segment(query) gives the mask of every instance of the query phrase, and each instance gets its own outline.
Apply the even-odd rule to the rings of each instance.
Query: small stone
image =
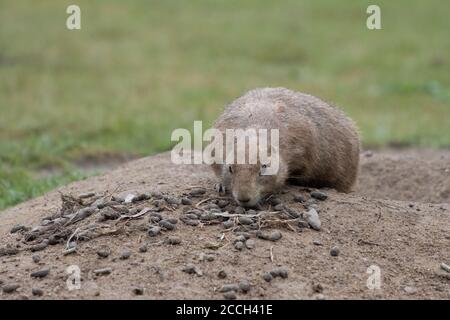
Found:
[[[241,251],[244,247],[244,243],[240,241],[237,241],[234,245],[237,250]]]
[[[178,223],[178,219],[176,218],[166,218],[168,219],[164,219],[172,224],[176,224]]]
[[[303,220],[299,220],[298,222],[298,226],[300,229],[309,228],[309,226],[310,226],[308,222]]]
[[[192,205],[192,201],[188,198],[187,197],[183,197],[181,201],[182,204],[185,205]]]
[[[276,211],[282,211],[284,210],[284,206],[281,204],[277,204],[279,205],[275,205],[273,209]]]
[[[272,197],[269,199],[269,203],[273,206],[280,205],[282,203],[280,198],[276,197]]]
[[[313,244],[317,246],[322,246],[323,245],[321,241],[317,240],[313,240]]]
[[[159,225],[165,229],[166,230],[173,230],[175,229],[175,225],[169,221],[164,219],[159,222]]]
[[[148,251],[148,246],[145,244],[139,247],[139,252],[144,253]]]
[[[239,223],[243,225],[249,225],[253,223],[253,219],[252,219],[248,217],[243,216],[239,216],[238,219]]]
[[[217,203],[220,208],[224,208],[224,207],[228,206],[229,202],[230,201],[224,200],[219,200],[218,203]]]
[[[290,217],[295,219],[296,218],[300,217],[302,215],[294,209],[290,207],[286,206],[284,208],[285,213],[287,213]]]
[[[102,248],[97,251],[97,255],[101,258],[107,258],[110,254],[111,252],[109,248],[103,247],[105,248]]]
[[[321,228],[321,222],[319,218],[319,216],[316,210],[312,208],[310,210],[305,213],[306,220],[312,229],[319,231]]]
[[[201,222],[197,219],[179,219],[181,220],[187,225],[191,226],[195,226],[194,227],[199,225],[200,223]]]
[[[33,246],[32,246],[30,250],[33,252],[41,251],[45,249],[46,247],[47,249],[48,244],[48,240],[45,240],[40,243]]]
[[[168,204],[177,205],[181,204],[182,203],[180,199],[176,197],[166,197],[165,199]]]
[[[234,225],[234,221],[230,219],[228,220],[223,222],[222,224],[225,229],[228,229],[233,227]]]
[[[184,267],[183,267],[182,271],[189,274],[195,274],[197,272],[196,269],[195,265],[191,264],[188,264]]]
[[[249,240],[246,240],[245,245],[248,249],[253,249],[255,246],[255,241],[251,239],[247,239]]]
[[[30,274],[31,277],[34,278],[43,278],[47,276],[49,274],[50,270],[49,268],[46,268],[39,270]]]
[[[158,199],[162,199],[164,196],[161,192],[157,191],[154,191],[150,193],[153,198]]]
[[[235,208],[234,213],[237,214],[243,214],[245,213],[245,209],[243,207],[239,206]]]
[[[132,203],[136,197],[134,194],[130,194],[126,195],[125,200],[124,198],[124,203]]]
[[[327,199],[328,197],[329,196],[325,193],[320,191],[313,191],[310,193],[311,197],[312,197],[319,200],[323,201]]]
[[[284,279],[286,279],[288,276],[288,270],[286,268],[282,267],[280,267],[273,269],[270,273],[274,278],[276,277],[280,277]]]
[[[294,195],[294,201],[301,203],[304,203],[306,200],[303,195],[297,194],[299,195]]]
[[[250,285],[249,281],[244,279],[239,282],[239,288],[243,293],[247,293],[251,289],[251,285]]]
[[[16,291],[20,286],[19,284],[7,284],[2,287],[4,293],[12,293]]]
[[[205,194],[206,190],[202,188],[196,188],[192,189],[189,193],[190,195],[195,197],[200,196],[204,194]]]
[[[136,295],[143,295],[144,293],[144,289],[140,287],[136,287],[132,289],[132,292]]]
[[[105,268],[104,268],[93,270],[93,273],[96,275],[107,275],[111,274],[112,270],[112,268],[107,267]]]
[[[417,288],[412,286],[406,286],[402,289],[408,294],[413,294],[417,293]]]
[[[236,293],[235,291],[228,291],[223,294],[224,298],[228,300],[235,300],[237,298]]]
[[[152,226],[154,227],[150,227],[148,231],[148,235],[152,237],[159,235],[161,231],[161,228],[157,226]]]
[[[221,279],[225,279],[227,277],[227,273],[223,270],[220,270],[218,273],[218,278]]]
[[[259,230],[256,234],[257,237],[264,240],[275,241],[277,241],[282,238],[282,235],[280,231],[276,230],[271,232],[267,232]]]
[[[179,237],[171,236],[167,238],[165,242],[170,245],[177,245],[181,244],[182,241],[181,240]]]
[[[42,289],[36,288],[32,288],[32,294],[35,296],[42,296],[44,293]]]
[[[239,287],[238,285],[234,284],[226,284],[224,285],[217,291],[221,292],[238,291]]]
[[[42,260],[41,259],[39,255],[33,255],[32,258],[33,262],[37,264],[38,263]]]
[[[17,232],[25,229],[26,227],[22,225],[17,225],[13,227],[10,231],[11,234],[13,234]]]
[[[127,250],[123,250],[125,251],[122,251],[119,258],[122,260],[126,260],[130,258],[131,254],[131,251]]]
[[[440,265],[441,269],[449,273],[450,273],[450,266],[442,262]]]
[[[313,284],[312,287],[313,291],[316,293],[322,293],[323,291],[323,286],[319,283],[315,283],[317,284]]]
[[[264,273],[262,276],[263,279],[267,282],[271,282],[273,280],[273,276],[269,273]]]
[[[339,248],[335,246],[331,248],[330,253],[331,256],[338,256],[340,252]]]

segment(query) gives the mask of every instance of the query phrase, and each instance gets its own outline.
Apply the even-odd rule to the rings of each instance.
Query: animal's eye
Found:
[[[233,173],[232,167],[230,166],[228,166],[229,172],[232,173]]]

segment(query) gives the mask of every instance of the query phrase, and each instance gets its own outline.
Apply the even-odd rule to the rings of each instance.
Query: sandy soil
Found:
[[[65,243],[50,245],[41,251],[31,253],[30,248],[41,240],[25,241],[26,231],[9,233],[16,224],[31,227],[39,225],[44,217],[59,214],[61,207],[60,193],[76,195],[87,193],[122,195],[159,191],[177,197],[187,194],[197,185],[206,188],[206,193],[199,197],[190,197],[194,205],[201,201],[206,204],[220,197],[212,189],[216,181],[208,167],[199,166],[175,166],[170,163],[167,153],[130,162],[106,174],[74,183],[0,213],[0,284],[3,288],[0,299],[76,298],[81,299],[129,298],[150,299],[221,299],[225,297],[219,290],[224,284],[236,284],[245,278],[250,284],[250,292],[237,291],[237,299],[416,299],[450,299],[450,274],[439,267],[442,262],[450,265],[450,151],[413,150],[364,152],[361,156],[361,172],[355,191],[345,195],[331,190],[323,190],[329,197],[323,201],[311,199],[309,190],[289,185],[279,197],[284,205],[302,214],[308,206],[318,208],[322,226],[320,232],[307,228],[298,228],[287,222],[269,226],[266,230],[279,230],[283,237],[277,241],[261,240],[249,232],[255,248],[238,250],[234,247],[235,229],[224,229],[221,223],[190,226],[179,220],[174,231],[164,231],[156,237],[150,237],[147,233],[150,211],[140,217],[107,222],[117,227],[117,231],[88,241],[77,241],[77,251],[63,256]],[[67,276],[66,267],[77,264],[81,271],[81,289],[69,291],[66,285]],[[367,271],[370,266],[380,269],[381,289],[368,289],[367,282],[370,275]],[[186,205],[168,205],[160,213],[164,218],[173,217],[180,218]],[[277,267],[288,269],[288,278],[276,277],[269,283],[261,276]],[[134,215],[141,208],[154,208],[154,197],[127,205]],[[31,277],[32,272],[50,269],[49,274],[39,278]],[[107,275],[95,275],[94,270],[111,267],[111,273]],[[97,251],[107,248],[111,254],[105,258],[99,257]],[[192,275],[182,270],[192,263],[196,269]],[[303,195],[307,203],[293,201],[294,195]],[[168,237],[180,239],[181,244],[167,244]],[[83,226],[84,220],[71,225],[72,231]],[[332,247],[340,249],[337,257],[329,254]],[[230,203],[223,211],[234,212],[234,204]],[[126,249],[132,254],[128,258],[120,259]],[[42,290],[42,296],[32,294],[33,288]],[[5,293],[12,284],[18,288],[11,293]],[[101,214],[101,210],[88,218],[94,220]],[[147,243],[147,252],[142,252],[138,249]],[[264,210],[274,211],[268,204]],[[208,261],[210,255],[214,260]]]

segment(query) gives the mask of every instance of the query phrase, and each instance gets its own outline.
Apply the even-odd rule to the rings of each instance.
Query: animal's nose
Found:
[[[249,197],[245,197],[245,196],[243,197],[238,197],[238,201],[242,203],[246,203],[250,201],[251,199]]]

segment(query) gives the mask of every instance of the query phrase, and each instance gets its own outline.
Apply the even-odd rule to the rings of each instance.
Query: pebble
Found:
[[[111,252],[109,248],[102,248],[97,251],[97,255],[101,258],[107,258],[110,254]]]
[[[174,218],[166,218],[168,219],[164,219],[172,224],[177,224],[178,223],[178,219]]]
[[[285,206],[284,209],[287,214],[292,218],[297,218],[301,216],[301,214],[296,210],[290,207]]]
[[[234,221],[230,219],[228,220],[223,222],[222,224],[225,229],[228,229],[233,227],[234,225]]]
[[[223,295],[225,299],[231,300],[235,300],[237,298],[236,293],[235,291],[227,291],[229,292],[225,292]]]
[[[35,296],[42,296],[44,293],[42,289],[36,288],[32,288],[32,294]]]
[[[33,246],[32,246],[30,250],[33,252],[41,251],[45,249],[48,245],[48,240],[45,240],[40,243]]]
[[[330,253],[331,256],[338,256],[340,252],[339,248],[335,246],[331,248]]]
[[[171,236],[166,239],[166,243],[172,245],[177,245],[181,244],[182,241],[181,240],[179,237]]]
[[[286,279],[288,276],[288,270],[286,268],[282,267],[277,267],[279,268],[276,268],[271,271],[270,272],[271,276],[275,278],[276,277],[280,277],[284,279]]]
[[[239,282],[239,288],[242,292],[246,293],[251,290],[251,286],[249,282],[249,281],[244,279]]]
[[[149,236],[153,237],[159,235],[161,231],[161,228],[157,226],[152,226],[154,227],[149,228],[148,232]]]
[[[183,267],[182,271],[189,274],[193,274],[197,273],[197,270],[195,265],[191,264],[187,264],[187,265]]]
[[[125,251],[122,251],[119,258],[122,260],[126,260],[130,258],[131,254],[131,251],[127,250],[123,250]]]
[[[173,230],[175,229],[175,225],[169,221],[165,219],[163,221],[162,219],[159,223],[160,226],[167,230]]]
[[[145,244],[139,247],[139,252],[144,253],[148,251],[148,246]]]
[[[319,200],[323,201],[327,199],[328,197],[329,196],[325,193],[320,191],[313,191],[310,193],[311,197],[312,197]]]
[[[96,275],[107,275],[111,274],[112,270],[112,268],[108,267],[105,268],[97,269],[92,272]]]
[[[25,229],[26,227],[22,225],[17,225],[13,227],[10,231],[11,234],[13,234],[17,232]]]
[[[317,231],[319,231],[321,228],[321,222],[319,218],[319,216],[316,210],[312,208],[313,209],[311,209],[305,213],[306,220],[311,228]]]
[[[267,282],[271,282],[273,280],[273,276],[269,273],[264,273],[262,276],[263,279]]]
[[[312,288],[315,293],[322,293],[324,288],[323,287],[320,283],[316,283],[318,284],[313,284]]]
[[[47,276],[49,274],[50,270],[49,268],[46,268],[39,270],[30,274],[31,277],[34,278],[43,278]]]
[[[255,241],[251,239],[247,239],[249,240],[246,240],[245,245],[248,249],[253,249],[255,246]]]
[[[164,197],[162,193],[158,191],[153,191],[152,193],[151,191],[151,196],[156,199],[162,199]]]
[[[295,199],[293,200],[300,203],[304,203],[306,200],[303,195],[294,195],[293,199]]]
[[[441,269],[449,273],[450,273],[450,266],[442,262],[440,265]]]
[[[140,287],[136,287],[132,289],[132,292],[136,295],[143,295],[144,293],[144,289]]]
[[[184,205],[192,205],[192,201],[188,198],[187,197],[183,197],[181,200],[181,203]]]
[[[415,294],[417,292],[417,288],[412,286],[406,286],[402,289],[408,294]]]
[[[192,196],[200,196],[204,194],[205,194],[206,190],[202,188],[195,188],[191,190],[190,190],[189,194]]]
[[[217,291],[221,292],[238,291],[239,287],[238,285],[234,284],[226,284],[224,285]]]
[[[229,201],[225,200],[219,200],[218,203],[217,203],[220,208],[223,208],[229,205]]]
[[[279,205],[275,205],[273,209],[276,211],[282,211],[284,210],[284,206],[281,204],[277,204]]]
[[[280,198],[276,197],[272,197],[269,199],[269,203],[273,206],[274,206],[278,205],[282,203]]]
[[[235,208],[234,213],[237,214],[243,214],[245,213],[245,209],[243,207],[239,206]]]
[[[178,205],[182,203],[182,202],[179,198],[173,197],[166,197],[165,199],[168,204],[172,204],[173,206],[173,204]]]
[[[201,222],[197,219],[182,219],[182,220],[186,225],[193,226],[198,226],[200,223]]]
[[[323,244],[321,241],[317,240],[313,240],[313,244],[318,246],[322,246]]]
[[[264,240],[275,241],[277,241],[282,238],[282,236],[281,232],[277,230],[269,232],[267,232],[259,230],[256,234],[257,237]]]
[[[41,261],[41,257],[38,255],[34,255],[33,254],[32,259],[34,263],[39,263]]]
[[[238,219],[239,223],[243,225],[249,225],[253,223],[253,219],[252,219],[248,217],[243,216],[239,216]]]
[[[241,251],[245,247],[243,242],[239,241],[237,241],[234,245],[237,250]]]
[[[12,293],[16,291],[20,286],[19,284],[7,284],[2,287],[4,293]]]
[[[218,273],[218,277],[219,279],[223,279],[227,277],[227,273],[223,270],[220,270]]]

